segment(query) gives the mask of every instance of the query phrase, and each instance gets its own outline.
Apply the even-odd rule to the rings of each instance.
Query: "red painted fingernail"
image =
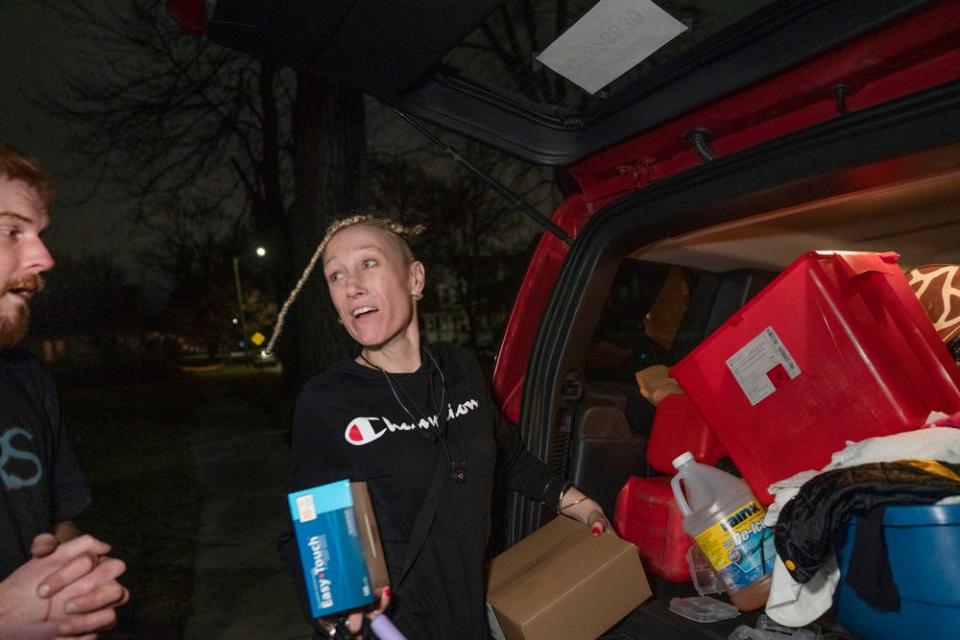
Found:
[[[602,529],[598,526],[594,526],[592,529],[592,533],[594,536],[598,536],[602,533]]]
[[[391,597],[392,595],[392,589],[390,586],[386,586],[383,591],[384,591],[384,595],[387,597]]]

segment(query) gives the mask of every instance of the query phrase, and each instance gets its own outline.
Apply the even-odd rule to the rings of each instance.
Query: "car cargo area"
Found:
[[[923,265],[960,265],[960,145],[951,145],[915,156],[857,168],[742,197],[735,204],[749,214],[687,233],[635,246],[613,245],[599,261],[590,279],[590,289],[569,333],[564,365],[580,362],[581,369],[567,368],[562,389],[572,410],[567,439],[561,429],[554,433],[550,450],[566,457],[571,478],[616,515],[618,493],[630,476],[667,478],[672,469],[651,455],[652,429],[658,412],[636,373],[660,365],[668,370],[687,356],[801,256],[813,251],[876,252],[905,273]],[[609,637],[642,638],[726,638],[739,623],[753,625],[758,612],[706,626],[683,619],[667,610],[671,597],[697,595],[689,581],[650,574],[655,597],[632,613]],[[713,452],[719,467],[736,472],[736,466],[709,442],[701,446]],[[784,442],[785,455],[800,443]],[[680,440],[687,444],[701,442],[691,436]],[[686,410],[674,405],[660,412]],[[949,354],[951,367],[959,354]]]

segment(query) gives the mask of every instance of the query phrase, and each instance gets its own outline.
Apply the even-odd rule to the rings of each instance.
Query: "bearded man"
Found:
[[[42,274],[55,264],[41,237],[50,223],[48,208],[53,192],[49,179],[33,161],[0,142],[0,638],[94,637],[96,631],[110,626],[115,620],[114,608],[128,599],[127,591],[115,581],[124,569],[123,562],[105,556],[110,547],[88,536],[82,536],[70,521],[90,504],[90,493],[60,420],[56,389],[48,370],[28,351],[19,346],[27,332],[31,298],[43,288]]]

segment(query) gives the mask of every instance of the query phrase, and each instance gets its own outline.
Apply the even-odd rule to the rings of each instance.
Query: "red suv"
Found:
[[[414,118],[443,126],[533,163],[561,168],[570,189],[534,254],[510,316],[492,382],[506,416],[519,424],[530,449],[611,507],[616,491],[630,475],[648,474],[643,453],[653,411],[638,396],[632,372],[649,364],[673,365],[801,253],[819,249],[898,251],[903,269],[927,263],[960,263],[960,26],[960,0],[827,0],[659,1],[688,30],[640,64],[591,95],[536,62],[539,52],[581,17],[596,2],[459,0],[454,3],[381,1],[253,3],[230,0],[204,3],[172,0],[167,4],[183,23],[192,22],[219,43],[340,77]],[[687,625],[663,614],[665,586],[659,600],[640,608],[621,627],[631,637],[726,637],[729,627]],[[516,540],[540,525],[541,506],[518,499],[509,506],[509,539]]]

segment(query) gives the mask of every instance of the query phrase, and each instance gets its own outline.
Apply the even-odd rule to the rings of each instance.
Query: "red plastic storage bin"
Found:
[[[680,393],[664,397],[657,406],[646,454],[647,460],[653,468],[663,473],[674,474],[673,459],[689,450],[698,462],[713,465],[721,458],[725,456],[726,452],[688,396]]]
[[[670,477],[647,478],[631,477],[619,492],[615,509],[614,526],[619,536],[635,544],[647,570],[675,582],[682,582],[691,580],[686,554],[693,541],[682,528],[683,517],[674,499],[670,483]]]
[[[932,409],[952,413],[960,409],[960,373],[899,268],[896,253],[812,252],[802,256],[671,370],[761,501],[771,503],[768,485],[802,470],[821,468],[846,442],[918,428]]]

